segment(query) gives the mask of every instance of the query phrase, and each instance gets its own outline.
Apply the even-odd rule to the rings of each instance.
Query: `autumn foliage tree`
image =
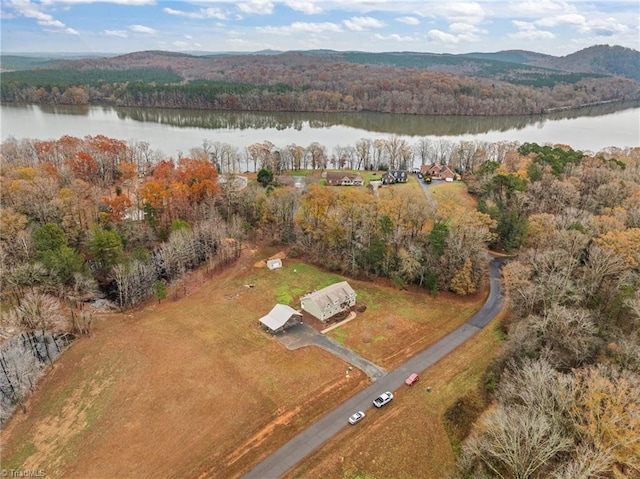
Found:
[[[151,224],[167,229],[174,219],[184,219],[195,223],[206,215],[206,208],[211,206],[210,202],[215,196],[218,191],[217,173],[214,167],[209,161],[186,158],[181,158],[176,166],[172,161],[163,160],[156,165],[152,177],[147,180],[141,189],[140,194],[147,217]]]

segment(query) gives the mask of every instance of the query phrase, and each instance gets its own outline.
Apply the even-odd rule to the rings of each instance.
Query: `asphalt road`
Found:
[[[301,432],[258,464],[242,478],[247,479],[277,479],[345,427],[351,427],[347,421],[348,417],[359,409],[366,412],[373,408],[372,400],[384,391],[394,391],[403,385],[407,376],[415,372],[420,373],[444,357],[477,333],[493,319],[501,309],[504,303],[504,294],[499,282],[501,265],[505,262],[503,258],[494,257],[489,264],[490,272],[490,294],[482,308],[464,324],[383,377],[377,379],[372,385],[341,404]],[[376,411],[370,411],[372,415]]]

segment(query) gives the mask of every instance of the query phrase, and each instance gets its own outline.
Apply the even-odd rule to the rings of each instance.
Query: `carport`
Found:
[[[296,310],[286,305],[278,304],[273,307],[271,311],[260,319],[260,323],[265,330],[273,334],[283,331],[288,328],[298,324],[301,322],[302,314]]]

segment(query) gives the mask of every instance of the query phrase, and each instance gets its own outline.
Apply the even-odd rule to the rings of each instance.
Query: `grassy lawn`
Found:
[[[387,369],[392,369],[461,325],[481,307],[486,297],[486,290],[473,296],[462,298],[446,293],[442,293],[435,297],[428,294],[423,290],[400,291],[393,287],[349,280],[356,291],[359,304],[366,305],[367,309],[347,324],[328,333],[328,335],[370,360]]]

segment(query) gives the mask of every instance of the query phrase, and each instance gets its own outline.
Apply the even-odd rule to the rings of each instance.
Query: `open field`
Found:
[[[253,267],[260,260],[274,254],[275,250],[245,251],[240,261],[206,282],[195,280],[187,296],[176,300],[169,299],[126,314],[104,315],[96,325],[94,337],[80,340],[62,356],[28,403],[28,415],[17,414],[2,431],[2,468],[45,470],[48,477],[119,477],[136,474],[166,477],[188,474],[198,477],[236,477],[304,426],[368,384],[368,377],[356,370],[346,379],[344,363],[323,351],[312,347],[290,352],[258,328],[257,321],[278,301],[296,306],[300,294],[344,278],[292,259],[285,260],[285,268],[274,271]],[[381,284],[351,282],[369,308],[352,322],[371,328],[373,343],[361,352],[388,367],[396,364],[405,353],[397,355],[408,339],[399,333],[410,327],[413,341],[419,335],[435,338],[443,323],[438,318],[451,318],[452,311],[459,311],[448,330],[464,319],[459,310],[475,311],[481,305],[483,297],[457,304],[416,292],[400,291]],[[388,320],[392,308],[394,320]]]

